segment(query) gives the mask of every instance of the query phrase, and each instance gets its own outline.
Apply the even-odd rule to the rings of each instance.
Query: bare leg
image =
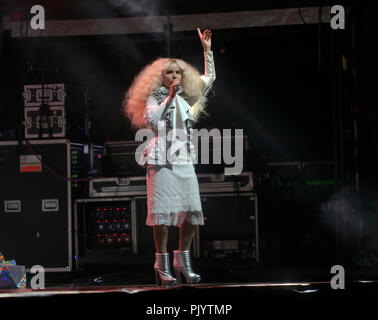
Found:
[[[167,253],[168,232],[168,226],[164,225],[155,225],[153,228],[154,240],[156,251],[159,253]]]
[[[180,226],[179,249],[174,251],[174,260],[173,265],[175,269],[176,274],[178,283],[182,283],[182,274],[188,283],[198,283],[201,279],[200,275],[193,272],[191,265],[190,250],[192,241],[194,237],[196,226],[186,221]]]
[[[190,250],[193,238],[194,238],[195,230],[195,225],[193,225],[185,220],[181,226],[180,225],[179,238],[179,251],[183,251]]]

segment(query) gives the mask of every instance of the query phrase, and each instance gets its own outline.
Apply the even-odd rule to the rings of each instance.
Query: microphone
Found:
[[[181,85],[179,84],[173,85],[173,81],[170,87],[170,94],[173,98],[178,92],[179,94],[182,90]]]

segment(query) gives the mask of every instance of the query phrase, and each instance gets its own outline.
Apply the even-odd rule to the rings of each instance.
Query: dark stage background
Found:
[[[267,159],[275,161],[308,161],[329,160],[332,156],[332,112],[330,92],[331,71],[330,44],[330,27],[324,26],[321,70],[318,66],[318,27],[313,25],[257,30],[214,30],[213,50],[215,54],[217,77],[208,106],[209,117],[199,122],[197,127],[235,128],[243,128],[250,138],[250,144],[254,151]],[[20,95],[14,88],[20,87],[20,76],[26,63],[19,54],[25,50],[29,71],[23,75],[26,83],[41,83],[41,70],[45,70],[45,80],[67,84],[68,112],[82,118],[84,107],[84,90],[88,90],[93,121],[92,138],[95,143],[102,144],[107,140],[134,139],[135,132],[130,130],[128,121],[122,116],[121,107],[123,96],[137,72],[157,57],[166,55],[166,45],[164,37],[152,38],[148,35],[142,35],[135,39],[129,36],[109,36],[105,37],[29,39],[25,41],[18,39],[11,39],[5,34],[3,60],[3,112],[2,120],[4,128],[12,129],[18,126],[20,111],[23,107]],[[186,59],[203,72],[203,59],[202,48],[195,31],[175,34],[171,41],[171,56]]]
[[[250,150],[247,170],[263,175],[271,170],[268,164],[272,162],[314,162],[334,161],[336,168],[329,169],[328,178],[335,183],[327,188],[289,185],[299,173],[295,170],[279,185],[271,185],[271,181],[264,180],[260,186],[261,200],[261,231],[263,261],[318,264],[336,262],[343,258],[355,264],[376,264],[377,204],[376,200],[378,151],[377,130],[377,47],[376,43],[378,6],[375,1],[343,2],[352,5],[347,21],[347,31],[333,31],[328,24],[303,25],[234,29],[213,29],[213,46],[217,77],[208,104],[209,117],[201,120],[196,128],[243,128],[249,139]],[[24,84],[40,83],[42,70],[47,83],[65,83],[67,87],[68,112],[76,129],[81,127],[85,110],[84,92],[88,90],[92,125],[90,141],[101,145],[108,141],[133,140],[135,134],[122,114],[121,106],[124,94],[134,77],[141,68],[159,56],[167,56],[167,45],[165,34],[154,34],[45,38],[11,38],[9,31],[4,31],[1,50],[0,127],[3,133],[12,129],[17,140],[20,130],[20,120],[22,116],[22,88]],[[202,72],[203,68],[202,46],[194,29],[192,32],[173,32],[170,41],[170,55],[190,62]],[[241,10],[242,2],[238,1],[233,9],[223,1],[207,6],[183,6],[187,13]],[[254,7],[245,4],[244,9],[263,9],[285,7],[282,1],[278,4],[268,1]],[[286,7],[328,5],[332,2],[307,1],[286,3]],[[340,199],[347,200],[347,209],[340,214],[336,205],[331,211],[324,210]],[[340,64],[342,54],[346,54],[355,71],[343,71]],[[357,226],[362,220],[366,227],[363,242],[355,245],[359,235]],[[356,145],[353,135],[353,120],[358,118],[358,139]],[[360,174],[360,190],[356,192],[355,171]],[[81,18],[85,11],[78,10],[70,18]],[[59,18],[63,18],[65,10],[52,12]],[[354,151],[358,145],[357,168]]]

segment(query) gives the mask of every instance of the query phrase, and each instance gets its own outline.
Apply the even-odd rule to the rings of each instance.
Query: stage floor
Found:
[[[345,289],[332,289],[331,282],[335,275],[331,271],[333,260],[318,266],[310,260],[293,260],[258,263],[233,258],[221,259],[193,259],[193,270],[201,274],[202,282],[195,285],[178,285],[170,287],[159,287],[155,285],[153,265],[153,256],[135,256],[122,253],[118,255],[113,252],[99,252],[79,258],[79,268],[73,272],[45,273],[45,289],[31,290],[32,274],[27,274],[27,289],[11,290],[0,290],[0,309],[8,305],[10,310],[22,311],[31,310],[47,311],[46,306],[56,306],[56,314],[66,314],[70,318],[77,307],[98,319],[100,310],[109,316],[124,316],[132,313],[136,315],[133,319],[192,319],[203,320],[235,319],[254,318],[258,311],[274,316],[314,314],[325,315],[334,315],[338,317],[352,308],[363,310],[374,306],[378,296],[378,266],[345,266]],[[17,309],[26,305],[26,309]]]
[[[0,290],[0,304],[2,312],[8,311],[20,313],[31,312],[41,315],[67,317],[99,318],[105,315],[109,317],[124,317],[128,319],[222,319],[226,320],[235,319],[252,319],[258,317],[279,319],[288,316],[292,319],[303,319],[303,317],[335,317],[350,316],[351,312],[355,312],[362,318],[369,316],[375,311],[378,294],[378,281],[366,281],[347,282],[345,289],[333,290],[328,282],[286,282],[226,283],[204,283],[196,285],[180,285],[168,288],[161,288],[154,285],[88,286],[77,286],[68,284],[64,287],[53,287],[40,290],[23,289],[19,290]]]
[[[196,270],[201,271],[202,282],[195,285],[186,284],[167,287],[157,287],[154,282],[154,274],[150,266],[140,267],[135,266],[121,270],[119,268],[85,271],[79,271],[67,273],[45,273],[45,289],[33,290],[30,287],[31,274],[27,275],[27,289],[0,290],[0,306],[10,305],[12,308],[26,304],[38,308],[56,304],[62,307],[59,312],[67,312],[64,306],[80,306],[92,312],[108,308],[120,315],[119,305],[137,315],[136,319],[241,319],[241,315],[259,310],[271,314],[290,314],[304,308],[306,312],[323,314],[325,306],[336,315],[363,304],[365,309],[373,306],[378,297],[378,267],[355,268],[351,270],[345,269],[345,289],[333,289],[331,283],[333,275],[328,267],[266,267],[259,265],[238,267],[233,269],[196,264]],[[180,314],[159,314],[159,312],[174,312],[174,308],[180,308]]]

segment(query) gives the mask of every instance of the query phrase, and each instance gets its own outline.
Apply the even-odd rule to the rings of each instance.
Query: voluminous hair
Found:
[[[205,83],[200,77],[201,75],[195,67],[180,59],[168,58],[159,58],[148,65],[144,67],[134,79],[130,87],[125,94],[122,106],[125,116],[129,118],[132,126],[137,129],[147,127],[143,116],[147,98],[152,95],[152,92],[163,86],[163,71],[172,63],[176,63],[180,70],[182,77],[181,83],[183,91],[180,95],[185,99],[191,107],[190,111],[193,117],[197,120],[203,115],[207,115],[205,110],[206,104],[206,97],[202,96],[205,88]]]

